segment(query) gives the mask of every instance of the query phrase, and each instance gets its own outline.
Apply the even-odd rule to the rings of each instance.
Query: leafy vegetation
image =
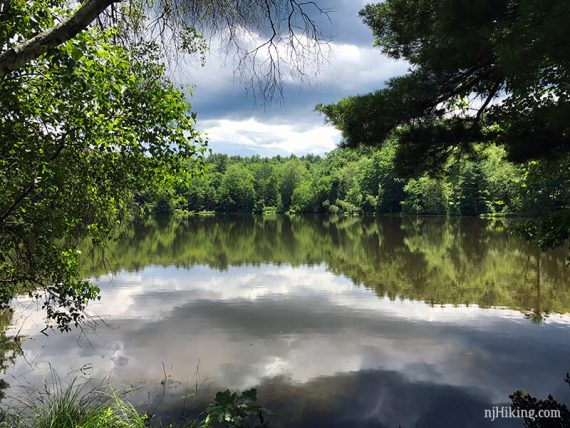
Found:
[[[259,427],[269,427],[268,417],[272,415],[270,411],[256,404],[257,392],[254,388],[239,394],[227,390],[216,394],[214,401],[207,406],[203,417],[181,420],[175,424],[154,419],[150,414],[140,412],[126,399],[124,394],[108,390],[104,383],[95,389],[89,382],[80,382],[76,378],[64,387],[55,374],[52,380],[54,384],[47,390],[34,392],[36,398],[19,411],[2,413],[0,420],[0,427],[25,428],[137,428],[149,427],[186,428],[204,428],[217,427],[244,428],[252,426]]]
[[[359,14],[374,33],[374,45],[391,58],[405,60],[411,65],[408,74],[388,80],[385,88],[372,93],[346,98],[335,104],[316,106],[343,133],[344,145],[351,147],[362,145],[382,146],[393,138],[397,140],[395,159],[396,170],[399,176],[419,178],[424,173],[437,174],[446,169],[450,159],[476,153],[480,144],[497,144],[505,148],[508,159],[522,165],[529,161],[537,163],[529,170],[542,169],[552,178],[556,176],[569,188],[568,155],[570,144],[567,119],[570,111],[570,51],[565,36],[570,10],[566,1],[549,0],[541,2],[522,0],[503,2],[468,2],[452,0],[389,0],[367,5]],[[543,217],[528,226],[528,235],[545,248],[559,244],[570,236],[570,207],[567,198],[543,205],[540,200],[543,196],[552,201],[553,192],[545,191],[526,201]],[[464,187],[474,195],[486,189],[477,189],[477,165]],[[462,211],[480,211],[477,201],[472,198],[460,204]],[[430,191],[437,190],[424,181],[415,184]],[[532,192],[532,177],[527,188]]]
[[[346,98],[338,103],[319,107],[334,124],[342,130],[347,144],[353,146],[360,144],[380,145],[394,129],[399,136],[398,165],[402,170],[419,171],[442,166],[453,150],[470,151],[473,143],[496,142],[504,144],[511,159],[520,161],[558,155],[568,152],[567,118],[569,106],[569,65],[570,51],[564,40],[570,12],[566,3],[554,0],[539,2],[520,0],[505,2],[462,2],[454,0],[390,0],[368,5],[359,13],[374,34],[374,43],[384,54],[396,59],[404,59],[412,65],[408,74],[389,80],[385,89],[360,96]],[[501,97],[500,102],[491,102]]]
[[[245,213],[282,212],[339,214],[351,215],[358,214],[394,213],[440,215],[515,215],[536,216],[539,211],[536,207],[549,207],[564,206],[570,203],[569,187],[563,170],[545,170],[545,166],[534,161],[522,166],[506,161],[506,151],[498,146],[476,146],[473,154],[448,162],[438,176],[422,175],[417,178],[400,179],[395,175],[397,143],[393,142],[379,149],[363,148],[357,150],[335,149],[323,157],[309,155],[301,157],[246,158],[216,154],[205,159],[205,173],[169,193],[147,194],[147,212],[195,212],[208,211]]]
[[[0,80],[0,134],[2,141],[0,149],[0,256],[1,303],[5,306],[15,294],[25,292],[38,296],[43,293],[48,316],[62,329],[79,320],[88,300],[96,298],[97,288],[79,276],[77,244],[88,233],[95,245],[105,240],[117,224],[126,221],[136,212],[135,193],[140,188],[154,189],[165,188],[187,179],[198,168],[206,147],[194,127],[195,114],[191,113],[185,95],[166,78],[164,66],[157,55],[157,46],[149,43],[127,50],[111,43],[116,30],[103,32],[93,29],[58,47],[20,72],[17,79]]]
[[[570,8],[561,1],[459,2],[452,0],[390,0],[365,7],[361,14],[384,53],[413,65],[408,75],[389,80],[386,89],[317,108],[343,132],[346,147],[382,145],[380,149],[336,150],[322,158],[313,156],[267,159],[205,156],[206,150],[184,92],[168,79],[160,47],[155,42],[168,30],[182,52],[203,55],[206,46],[193,24],[203,24],[214,32],[226,31],[236,44],[235,29],[274,29],[267,46],[269,78],[259,89],[268,99],[279,90],[280,58],[289,58],[302,74],[304,61],[295,61],[298,40],[307,40],[308,47],[319,51],[319,33],[302,6],[322,11],[314,2],[277,1],[195,2],[188,9],[166,2],[131,2],[128,9],[116,6],[116,0],[91,0],[83,2],[49,1],[1,1],[0,14],[0,306],[4,309],[19,292],[43,299],[48,319],[63,331],[80,321],[86,304],[99,296],[97,287],[84,278],[89,255],[96,262],[91,272],[102,270],[93,249],[106,244],[120,226],[127,228],[125,240],[110,243],[122,255],[117,267],[138,268],[149,258],[184,264],[205,263],[222,268],[230,264],[265,262],[320,263],[374,290],[380,297],[421,299],[433,304],[470,304],[506,306],[528,311],[533,320],[540,320],[544,312],[569,312],[568,276],[559,257],[531,251],[518,241],[492,241],[493,230],[481,230],[473,244],[452,221],[439,230],[424,220],[405,220],[396,226],[368,219],[358,224],[332,217],[319,224],[300,219],[256,218],[221,226],[203,220],[169,225],[163,237],[141,220],[129,230],[129,222],[145,211],[160,214],[213,211],[240,213],[317,213],[351,215],[385,213],[436,215],[529,215],[535,218],[520,227],[521,233],[544,249],[562,244],[570,234],[570,169],[568,121],[570,110],[570,51],[565,39]],[[33,426],[145,426],[148,419],[115,394],[92,402],[74,384],[49,398],[34,416]],[[202,425],[227,424],[238,427],[256,419],[262,427],[269,412],[255,404],[255,389],[240,394],[219,392]],[[519,392],[513,396],[514,405],[536,407],[552,405]],[[20,350],[17,343],[1,339],[2,348],[12,360]],[[157,15],[158,34],[144,25],[147,15]],[[246,52],[256,64],[257,48]],[[376,246],[389,233],[396,239]],[[291,47],[284,56],[277,49],[282,45]],[[265,74],[253,72],[252,83]]]
[[[148,426],[148,416],[139,414],[121,395],[116,392],[97,389],[86,382],[79,382],[77,378],[73,380],[65,387],[54,374],[52,381],[53,385],[44,391],[36,391],[28,398],[27,405],[15,413],[8,411],[2,413],[1,427],[29,428],[77,428],[105,428],[109,427],[126,428],[142,428]]]
[[[268,417],[272,415],[271,411],[267,409],[255,404],[257,397],[257,390],[253,388],[239,395],[228,390],[216,394],[215,401],[208,406],[207,411],[207,415],[202,426],[206,428],[223,424],[233,428],[239,428],[248,426],[261,427],[269,427]]]
[[[565,404],[558,401],[550,394],[545,400],[540,400],[526,392],[518,390],[508,397],[512,400],[511,406],[513,410],[521,412],[526,412],[527,416],[523,418],[523,425],[528,428],[547,428],[566,427],[570,425],[570,410]],[[552,417],[548,418],[538,416],[541,411],[559,412],[559,417]],[[564,380],[570,387],[570,375],[567,373]]]
[[[0,306],[4,308],[17,293],[26,293],[43,299],[49,322],[64,330],[79,322],[87,302],[98,296],[98,289],[80,276],[76,243],[88,234],[95,246],[101,245],[119,224],[138,214],[141,192],[169,192],[172,185],[183,182],[199,170],[206,147],[195,127],[196,116],[190,109],[186,92],[172,83],[165,73],[166,56],[179,54],[197,56],[203,61],[207,44],[198,27],[212,35],[223,34],[242,55],[240,65],[249,69],[250,87],[268,99],[281,89],[282,61],[291,60],[290,72],[306,73],[301,57],[306,55],[319,62],[320,34],[307,10],[317,14],[327,14],[314,3],[299,3],[287,0],[213,2],[196,0],[188,4],[134,0],[123,4],[115,0],[60,1],[33,0],[29,1],[2,1],[0,5],[0,249]],[[289,24],[279,26],[269,41],[256,48],[249,43],[246,48],[236,33],[265,29],[287,18]],[[258,50],[266,47],[265,62],[256,61]],[[156,204],[156,212],[168,211],[168,204]]]

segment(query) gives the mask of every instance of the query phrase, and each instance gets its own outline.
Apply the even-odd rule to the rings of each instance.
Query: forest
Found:
[[[213,211],[227,213],[262,213],[277,212],[352,215],[392,214],[427,215],[503,216],[512,215],[531,217],[543,210],[566,206],[570,201],[570,185],[567,172],[570,162],[561,162],[558,169],[547,168],[544,163],[533,161],[520,165],[507,160],[504,148],[495,145],[477,146],[471,154],[458,154],[448,162],[439,174],[425,173],[415,178],[400,178],[395,171],[395,143],[380,148],[336,149],[323,156],[278,156],[270,158],[229,156],[224,154],[213,154],[207,157],[205,170],[184,185],[140,196],[147,211],[157,214]]]
[[[22,375],[49,374],[38,365],[56,360],[79,376],[119,375],[130,367],[164,392],[169,381],[164,353],[196,342],[187,333],[190,320],[218,341],[195,352],[211,362],[228,354],[211,373],[232,369],[219,388],[239,388],[243,392],[220,391],[195,419],[185,415],[180,426],[266,426],[268,410],[256,404],[256,383],[239,385],[231,379],[255,366],[255,379],[292,379],[312,361],[325,368],[334,355],[322,355],[324,339],[336,350],[352,339],[353,324],[338,324],[342,336],[320,334],[306,321],[301,336],[293,323],[275,335],[292,353],[277,352],[254,330],[233,330],[235,318],[222,318],[229,334],[219,337],[220,325],[181,311],[177,274],[192,286],[205,281],[198,268],[252,267],[243,298],[225,299],[222,293],[196,298],[212,314],[227,315],[232,306],[245,315],[245,325],[257,328],[262,313],[278,314],[254,293],[256,284],[271,286],[273,277],[260,271],[261,265],[291,267],[286,290],[307,285],[294,271],[324,265],[328,273],[366,292],[366,301],[384,300],[393,307],[405,299],[426,310],[424,319],[407,310],[400,329],[369,317],[373,340],[382,339],[373,353],[365,348],[352,365],[330,364],[329,380],[341,371],[371,379],[367,366],[415,382],[421,395],[357,389],[336,398],[327,385],[327,372],[314,372],[326,387],[312,392],[349,414],[350,399],[371,403],[359,411],[359,424],[334,417],[337,426],[479,426],[489,406],[504,405],[505,393],[519,387],[549,398],[543,402],[520,390],[509,396],[515,409],[558,408],[559,426],[569,426],[570,411],[542,387],[551,387],[543,373],[562,378],[567,365],[570,300],[568,249],[570,234],[570,0],[385,0],[366,4],[346,1],[248,0],[0,0],[0,357],[0,369],[11,382],[0,379],[0,400],[4,389],[19,400],[14,387],[30,385],[21,401],[25,409],[10,416],[11,407],[0,406],[0,427],[170,426],[121,396],[98,390],[93,401],[71,382],[66,390],[59,382],[28,382]],[[170,284],[168,292],[128,285],[135,298],[120,297],[117,307],[127,310],[122,320],[137,329],[144,347],[114,335],[113,345],[95,348],[93,364],[78,364],[85,349],[70,348],[55,356],[40,344],[45,335],[58,349],[65,332],[84,331],[92,319],[87,307],[102,300],[101,323],[112,305],[99,281],[103,275],[137,272],[146,267],[156,270],[145,285]],[[301,123],[311,132],[310,114],[335,128],[336,142],[306,141],[306,146],[265,140],[260,154],[277,147],[288,156],[234,156],[210,151],[209,124],[238,122],[235,129],[278,138]],[[299,103],[251,129],[243,90],[259,108],[293,94]],[[447,305],[475,306],[476,330],[461,319],[444,327],[431,322],[434,309],[445,311]],[[17,327],[18,303],[35,304],[42,324],[34,336]],[[334,290],[314,290],[302,303],[309,320],[323,318],[314,305],[334,297]],[[465,411],[464,402],[449,400],[463,394],[472,398],[472,412],[451,424],[449,409]],[[142,337],[158,322],[177,321],[168,334]],[[406,425],[410,410],[401,396],[421,404],[425,412]],[[433,407],[424,403],[440,386],[451,387]],[[158,377],[140,356],[153,355],[163,368]],[[525,368],[510,380],[501,370],[512,362]],[[234,135],[231,142],[254,154],[245,135]],[[523,419],[525,427],[551,427],[550,420]],[[298,352],[305,341],[316,348],[311,359]],[[333,53],[344,59],[345,76],[330,61]],[[438,339],[433,360],[423,336]],[[330,426],[320,416],[298,427]],[[300,409],[291,408],[280,416],[285,427],[294,426],[287,417]],[[313,142],[335,150],[310,155]],[[171,313],[158,313],[160,301],[173,302]],[[267,358],[256,365],[246,358],[249,351]],[[277,308],[295,308],[293,299],[282,298]],[[389,396],[394,404],[382,414],[376,414]],[[145,301],[153,311],[134,317]],[[319,271],[309,269],[312,283],[320,283]],[[34,388],[49,399],[30,400]],[[388,349],[399,365],[386,365]],[[171,338],[162,345],[146,337]],[[213,59],[214,68],[195,71]],[[437,389],[424,389],[435,378]],[[348,3],[363,9],[347,12]],[[416,330],[416,339],[401,333]]]

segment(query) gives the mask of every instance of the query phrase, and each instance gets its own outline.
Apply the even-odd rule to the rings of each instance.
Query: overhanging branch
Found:
[[[87,28],[91,22],[105,10],[109,6],[119,0],[88,0],[71,16],[54,27],[39,34],[0,54],[0,77],[3,77],[14,71],[18,70],[31,61],[46,53],[49,49],[57,46],[69,40],[79,33]]]

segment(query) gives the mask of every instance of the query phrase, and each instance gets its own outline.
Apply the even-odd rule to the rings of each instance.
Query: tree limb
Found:
[[[89,24],[109,6],[119,0],[88,0],[71,16],[54,27],[47,30],[39,34],[0,54],[0,78],[5,76],[14,71],[18,70],[31,61],[46,53],[49,49],[57,46],[69,40],[79,33],[87,28]]]
[[[2,224],[13,212],[31,192],[35,189],[36,185],[36,177],[31,183],[30,183],[4,212],[0,216],[0,224]],[[56,159],[60,155],[62,151],[65,146],[65,138],[63,138],[60,144],[57,149],[51,157],[47,160],[51,162]]]
[[[486,99],[482,105],[479,109],[476,115],[474,122],[472,126],[474,127],[479,122],[484,111],[488,106],[497,93],[499,89],[501,84],[501,80],[497,80],[494,84],[488,95]]]

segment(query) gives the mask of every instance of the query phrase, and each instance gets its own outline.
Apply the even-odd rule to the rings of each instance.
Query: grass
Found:
[[[114,394],[104,401],[93,407],[88,405],[73,397],[57,397],[52,405],[53,407],[42,408],[32,424],[33,427],[40,428],[104,428],[108,427],[125,428],[142,428],[147,426],[148,416],[139,414],[130,404],[119,396]]]
[[[250,421],[258,419],[262,422],[262,426],[269,426],[263,420],[272,412],[255,404],[256,398],[256,390],[252,389],[239,395],[228,390],[216,394],[215,401],[207,407],[205,420],[188,419],[174,425],[170,424],[165,425],[145,414],[141,414],[124,397],[120,392],[111,390],[106,378],[98,387],[89,382],[79,382],[77,378],[64,387],[56,374],[52,372],[51,388],[45,386],[43,391],[36,391],[30,395],[30,402],[24,402],[25,406],[16,413],[0,413],[0,428],[142,428],[150,426],[168,428],[204,428],[216,426],[230,426],[236,428],[250,426]]]
[[[145,415],[140,413],[116,391],[100,390],[87,383],[79,383],[76,378],[68,385],[64,387],[55,375],[52,390],[46,388],[35,396],[19,414],[4,414],[0,427],[5,428],[103,428],[111,427],[122,428],[140,428],[147,427],[149,418]]]

